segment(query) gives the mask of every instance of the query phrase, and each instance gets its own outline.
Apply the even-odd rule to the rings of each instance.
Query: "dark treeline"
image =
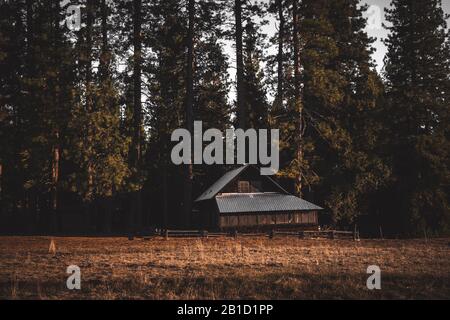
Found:
[[[66,232],[103,233],[137,231],[152,227],[188,227],[194,198],[226,171],[224,166],[188,165],[175,167],[170,160],[172,131],[183,126],[192,132],[194,120],[203,120],[203,128],[278,128],[281,133],[281,169],[278,179],[289,191],[325,207],[329,223],[345,229],[363,217],[390,235],[443,234],[450,230],[449,196],[450,176],[449,165],[450,39],[440,0],[394,0],[386,15],[391,36],[385,41],[388,48],[383,74],[378,74],[371,56],[373,40],[366,33],[365,7],[357,0],[273,0],[260,2],[239,0],[133,0],[68,2],[63,8],[59,0],[16,0],[0,2],[0,232],[33,233]],[[67,6],[81,3],[80,29],[67,28]],[[276,34],[269,37],[261,31],[269,18],[276,21]],[[236,83],[229,82],[229,68],[236,70]],[[225,43],[232,43],[233,54],[229,58]],[[230,99],[230,92],[236,92],[236,98]]]

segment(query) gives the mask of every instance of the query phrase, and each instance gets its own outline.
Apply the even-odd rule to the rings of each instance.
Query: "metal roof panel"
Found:
[[[216,200],[220,213],[240,213],[263,212],[301,211],[323,210],[322,208],[295,196],[277,193],[256,193],[246,194],[240,193],[242,194],[224,194],[216,197]]]
[[[195,200],[196,202],[211,199],[218,193],[229,183],[236,177],[240,174],[247,168],[248,168],[248,165],[246,165],[230,171],[225,174],[218,180],[199,197]]]

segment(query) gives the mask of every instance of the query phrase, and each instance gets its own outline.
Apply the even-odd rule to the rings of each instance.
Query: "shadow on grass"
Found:
[[[447,299],[450,295],[450,277],[438,277],[428,274],[414,276],[401,274],[382,274],[382,289],[371,291],[366,288],[367,274],[326,274],[292,273],[273,273],[259,276],[231,275],[220,277],[190,276],[171,278],[152,277],[151,275],[137,275],[130,279],[115,279],[111,281],[94,279],[82,281],[82,291],[70,291],[65,286],[65,280],[61,282],[52,281],[42,282],[23,281],[0,283],[0,299],[149,299],[153,300],[168,299],[295,299]]]

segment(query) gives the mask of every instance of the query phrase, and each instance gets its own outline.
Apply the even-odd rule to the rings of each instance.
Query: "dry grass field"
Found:
[[[363,240],[359,242],[336,240],[304,240],[293,238],[267,238],[168,239],[157,238],[147,241],[141,239],[130,241],[124,238],[55,238],[56,254],[49,253],[50,238],[40,237],[0,237],[0,299],[432,299],[450,299],[450,239],[422,240]],[[71,265],[79,265],[82,273],[81,291],[69,291],[66,287],[66,268]],[[368,265],[378,265],[382,272],[382,290],[369,291],[366,287],[367,270]]]

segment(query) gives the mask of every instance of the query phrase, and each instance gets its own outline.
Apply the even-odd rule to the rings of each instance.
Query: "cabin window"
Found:
[[[239,181],[238,186],[238,192],[241,193],[249,193],[250,191],[250,185],[249,181]]]

